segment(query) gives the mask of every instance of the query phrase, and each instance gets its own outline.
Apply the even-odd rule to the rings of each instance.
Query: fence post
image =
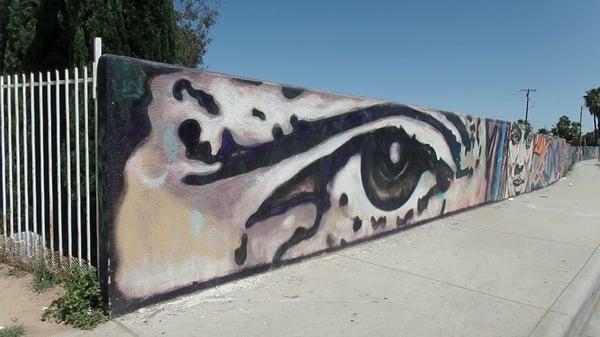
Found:
[[[95,159],[95,192],[96,230],[96,255],[98,270],[100,270],[100,236],[99,210],[98,175],[98,114],[97,91],[97,71],[99,59],[102,54],[102,39],[99,37],[94,37],[94,59],[92,73],[93,73],[92,88],[92,96],[94,104],[94,143]]]
[[[0,76],[0,122],[1,134],[2,138],[1,140],[2,162],[2,213],[3,231],[3,235],[6,239],[7,235],[7,225],[6,184],[6,164],[7,162],[5,154],[5,140],[6,136],[5,125],[4,97],[4,76]]]

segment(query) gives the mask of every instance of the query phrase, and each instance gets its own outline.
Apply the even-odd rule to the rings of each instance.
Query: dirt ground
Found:
[[[0,263],[0,326],[7,327],[18,324],[22,324],[26,330],[25,336],[50,336],[54,334],[73,329],[66,325],[46,322],[41,321],[42,312],[45,307],[49,306],[52,301],[61,296],[62,288],[56,287],[40,294],[36,293],[31,289],[32,279],[31,275]]]

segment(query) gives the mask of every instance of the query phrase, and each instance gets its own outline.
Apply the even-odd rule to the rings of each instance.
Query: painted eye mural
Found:
[[[527,191],[534,137],[531,133],[515,124],[437,110],[340,95],[106,55],[99,66],[99,151],[101,222],[100,272],[104,291],[110,299],[111,311],[122,312],[182,291],[212,284],[397,230],[401,230],[446,214]]]
[[[210,141],[200,142],[202,128],[198,120],[186,119],[178,126],[178,134],[185,147],[186,158],[206,164],[219,164],[219,169],[209,174],[186,174],[181,181],[190,186],[205,186],[224,179],[254,175],[258,180],[268,173],[259,173],[257,177],[255,171],[275,171],[283,181],[273,188],[265,188],[266,196],[258,205],[257,209],[247,214],[238,246],[233,251],[234,261],[240,266],[267,261],[276,264],[285,258],[289,250],[295,250],[289,257],[302,256],[305,249],[295,249],[305,241],[312,240],[317,244],[308,251],[336,246],[359,238],[363,221],[370,224],[373,231],[394,228],[388,224],[394,223],[398,226],[407,225],[415,215],[420,215],[428,208],[429,200],[435,197],[442,198],[459,171],[458,177],[470,177],[473,171],[472,167],[462,168],[461,152],[470,153],[472,144],[479,142],[467,130],[467,126],[454,117],[450,123],[456,134],[439,120],[444,114],[437,116],[406,106],[386,104],[374,104],[366,108],[356,109],[323,119],[309,121],[292,114],[288,123],[278,123],[272,127],[272,140],[254,144],[243,145],[237,142],[230,128],[223,128],[220,147],[213,156]],[[297,227],[290,233],[288,229],[282,231],[288,235],[269,251],[263,247],[253,249],[254,243],[264,241],[261,231],[264,226],[271,232],[281,231],[275,219],[304,206],[314,208],[314,215],[303,217],[310,222],[306,225]],[[448,155],[446,161],[438,155],[432,146],[416,139],[421,126],[427,126],[438,133],[439,142]],[[334,212],[333,207],[354,215],[347,218],[347,235],[340,234],[335,224],[327,224],[327,215]],[[337,176],[351,175],[355,183],[338,196],[329,192],[337,186]],[[297,161],[293,170],[279,170],[274,166],[289,160]],[[446,201],[442,200],[438,214],[443,214]],[[282,89],[281,103],[290,100]],[[270,112],[262,112],[265,120],[269,120]],[[364,212],[365,204],[371,208],[372,212]],[[394,212],[407,208],[401,216]],[[315,153],[309,159],[304,159],[309,152]],[[174,88],[178,87],[182,80],[176,80]],[[288,126],[289,133],[283,131],[282,126]],[[466,136],[463,142],[460,137],[461,133]],[[413,133],[408,135],[406,127]]]
[[[183,285],[224,276],[249,268],[286,261],[400,228],[456,210],[486,201],[485,123],[479,118],[365,99],[360,99],[254,81],[242,80],[215,74],[176,71],[142,77],[146,94],[132,104],[133,114],[143,119],[147,129],[123,163],[124,186],[113,222],[114,246],[119,253],[111,261],[115,267],[114,280],[125,297],[137,298],[173,290]],[[154,280],[143,275],[162,275]],[[131,132],[141,129],[137,122]]]

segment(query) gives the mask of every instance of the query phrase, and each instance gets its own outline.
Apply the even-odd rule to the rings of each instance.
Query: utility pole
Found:
[[[526,92],[526,102],[525,119],[526,124],[528,120],[529,100],[530,92],[536,92],[536,89],[532,89],[528,88],[529,89],[522,89],[519,91]]]
[[[579,146],[581,147],[582,143],[582,114],[583,106],[581,106],[580,111],[579,128],[580,126],[580,142]]]

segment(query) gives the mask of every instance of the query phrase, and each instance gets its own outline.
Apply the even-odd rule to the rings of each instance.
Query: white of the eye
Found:
[[[391,144],[389,150],[390,159],[392,163],[397,164],[400,160],[400,144],[396,142],[395,142]]]

